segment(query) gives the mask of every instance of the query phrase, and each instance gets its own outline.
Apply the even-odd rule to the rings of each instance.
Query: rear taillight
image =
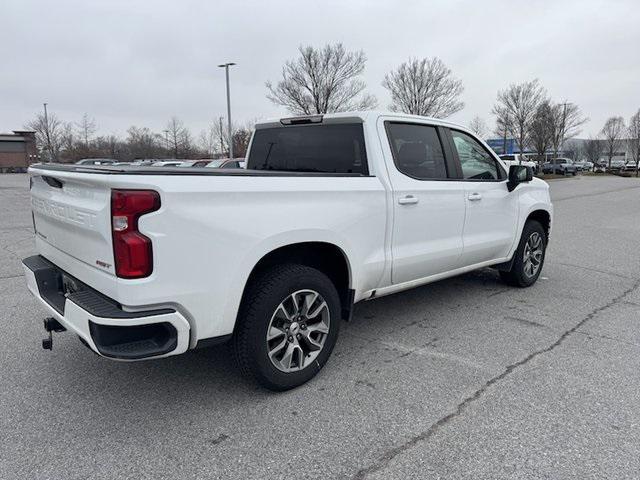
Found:
[[[156,191],[148,190],[112,190],[111,197],[111,208],[112,230],[115,270],[118,277],[130,279],[146,277],[152,273],[153,265],[152,243],[150,239],[138,231],[138,220],[140,216],[158,210],[160,206],[160,196]]]

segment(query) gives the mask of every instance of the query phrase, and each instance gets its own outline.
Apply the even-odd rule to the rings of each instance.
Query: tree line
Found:
[[[39,113],[36,118],[27,123],[25,127],[36,132],[36,140],[41,158],[46,161],[72,162],[84,158],[110,158],[126,161],[142,158],[151,159],[173,158],[180,159],[218,158],[229,156],[229,138],[227,126],[220,120],[212,123],[195,138],[181,120],[175,116],[170,118],[162,132],[155,132],[147,127],[131,126],[126,130],[126,137],[122,138],[112,134],[96,136],[97,126],[95,119],[85,113],[78,122],[64,121],[58,118],[54,112],[47,115]],[[253,128],[251,124],[237,124],[232,126],[234,156],[241,157],[245,155]]]
[[[274,103],[284,107],[292,113],[303,115],[376,108],[378,100],[366,92],[366,85],[362,78],[366,62],[364,51],[348,52],[341,43],[317,48],[301,45],[298,58],[285,62],[279,82],[267,82],[268,98]],[[557,157],[566,141],[577,136],[588,119],[577,105],[566,100],[558,102],[551,99],[539,81],[535,79],[518,84],[513,84],[499,91],[491,113],[497,118],[493,134],[503,139],[503,152],[508,139],[515,139],[520,152],[533,151],[540,162],[550,153]],[[389,110],[418,115],[445,118],[465,108],[461,97],[464,91],[463,84],[438,57],[421,59],[411,58],[385,75],[381,84],[389,93],[391,100]],[[621,117],[610,117],[596,137],[589,139],[581,154],[596,163],[603,154],[607,156],[610,164],[613,156],[627,143],[633,160],[638,167],[638,153],[640,142],[640,108],[626,127]],[[468,127],[485,139],[490,129],[481,117],[475,116]]]
[[[95,121],[85,114],[78,124],[60,122],[53,114],[47,119],[41,114],[26,127],[35,130],[40,147],[52,158],[74,159],[78,157],[102,155],[122,159],[166,157],[181,158],[198,158],[224,155],[228,151],[229,135],[221,121],[213,123],[194,140],[190,132],[178,118],[171,118],[162,134],[143,127],[129,127],[125,140],[112,136],[92,137],[96,130]],[[267,98],[296,116],[376,108],[378,100],[367,92],[363,77],[367,59],[364,51],[349,51],[340,43],[320,47],[299,46],[299,56],[284,63],[279,81],[266,81]],[[582,127],[588,120],[577,105],[566,100],[552,101],[538,79],[511,85],[498,93],[491,112],[496,118],[493,134],[503,139],[505,150],[507,139],[514,138],[520,152],[533,151],[540,161],[550,152],[556,157],[566,141],[579,135]],[[438,57],[412,58],[400,64],[385,75],[380,83],[390,95],[389,110],[418,115],[445,118],[463,109],[463,84]],[[591,160],[606,154],[610,160],[626,141],[634,161],[638,163],[640,110],[630,119],[628,128],[621,117],[610,117],[597,137],[589,139],[582,154]],[[251,135],[252,125],[234,126],[231,136],[237,156],[244,156]],[[468,126],[485,139],[490,131],[483,119],[476,116]]]

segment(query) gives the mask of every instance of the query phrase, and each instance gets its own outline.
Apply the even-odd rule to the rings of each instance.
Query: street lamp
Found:
[[[229,67],[237,64],[231,62],[221,64],[217,66],[221,68],[225,68],[226,82],[227,106],[228,122],[229,144],[229,158],[233,159],[233,148],[232,127],[231,114],[230,95],[229,72]]]

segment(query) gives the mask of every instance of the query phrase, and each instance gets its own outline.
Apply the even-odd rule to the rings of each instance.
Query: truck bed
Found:
[[[366,176],[359,173],[340,173],[305,171],[256,170],[244,169],[226,169],[203,167],[169,167],[133,166],[84,165],[50,163],[46,164],[33,164],[30,168],[55,172],[72,172],[94,174],[117,175],[184,175],[207,176],[245,176],[254,177],[258,176],[273,177],[305,177],[309,176],[326,177],[359,177]]]

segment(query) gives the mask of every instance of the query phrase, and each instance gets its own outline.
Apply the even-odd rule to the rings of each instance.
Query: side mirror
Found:
[[[527,166],[521,165],[510,165],[507,186],[509,192],[513,191],[520,183],[528,182],[533,179],[533,172],[532,168]]]

